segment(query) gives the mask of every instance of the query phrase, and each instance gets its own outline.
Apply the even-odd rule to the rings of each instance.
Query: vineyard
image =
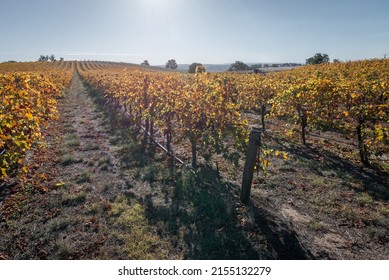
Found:
[[[300,135],[302,143],[306,146],[309,131],[319,132],[335,131],[344,139],[356,139],[360,161],[368,166],[372,157],[381,168],[387,167],[389,147],[389,80],[388,60],[376,60],[305,67],[279,73],[269,74],[265,76],[248,74],[211,74],[201,73],[194,75],[187,75],[171,73],[151,73],[146,71],[132,70],[118,67],[101,69],[93,65],[80,65],[80,73],[90,85],[96,88],[106,97],[108,102],[123,110],[130,122],[138,126],[143,125],[152,138],[156,127],[165,136],[167,149],[172,154],[172,141],[187,141],[191,147],[192,166],[196,168],[198,151],[206,159],[213,153],[225,153],[225,157],[232,157],[226,144],[233,137],[233,142],[238,151],[245,151],[245,144],[248,139],[248,121],[241,113],[251,110],[261,112],[261,122],[252,124],[257,126],[261,125],[264,132],[268,119],[282,120],[278,131],[292,138]]]
[[[0,63],[0,168],[0,208],[6,236],[17,231],[18,242],[11,245],[11,237],[0,240],[0,247],[11,248],[0,252],[2,258],[271,258],[358,258],[388,258],[389,196],[389,60],[383,59],[298,67],[292,70],[264,74],[206,73],[201,71],[195,74],[159,71],[154,68],[118,63],[85,61],[81,62],[54,62]],[[254,176],[251,203],[245,206],[238,199],[250,133],[253,127],[262,129],[261,146],[256,153],[256,172]],[[25,240],[30,227],[43,219],[42,229],[38,231],[39,241],[28,245]],[[17,225],[22,216],[32,217]],[[72,245],[82,242],[83,250]],[[25,254],[17,253],[24,247]]]
[[[63,89],[70,84],[72,76],[70,64],[64,62],[56,65],[52,65],[48,63],[27,63],[23,64],[7,63],[2,64],[0,70],[0,97],[1,101],[0,124],[0,154],[2,155],[0,167],[1,167],[1,177],[6,177],[23,163],[23,159],[27,151],[31,149],[33,143],[40,141],[42,137],[41,131],[47,124],[51,120],[56,119],[58,113],[56,107],[57,100],[60,96]],[[24,166],[23,171],[27,172]]]

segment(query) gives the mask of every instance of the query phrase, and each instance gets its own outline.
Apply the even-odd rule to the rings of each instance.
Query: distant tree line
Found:
[[[51,56],[47,55],[40,55],[40,58],[39,56],[38,61],[57,61],[54,54],[49,55]],[[65,59],[62,57],[60,57],[60,61],[62,61]]]
[[[260,68],[267,68],[288,67],[293,67],[302,66],[302,64],[300,63],[265,63],[261,64],[254,64],[250,66],[251,71],[252,70]]]
[[[231,65],[227,71],[250,71],[261,72],[258,70],[263,68],[267,68],[288,67],[295,67],[300,66],[303,64],[295,63],[274,63],[270,64],[266,63],[260,64],[254,64],[250,66],[246,64],[241,61],[235,61],[235,63],[231,64]]]
[[[286,67],[296,67],[304,65],[300,63],[262,63],[249,65],[241,61],[236,61],[232,64],[231,64],[227,71],[235,72],[236,71],[253,71],[256,73],[262,72],[261,69],[271,68]],[[314,64],[329,63],[331,58],[326,54],[317,53],[312,57],[306,59],[306,64],[309,65]],[[189,65],[188,73],[205,72],[206,70],[203,64],[196,62]],[[178,68],[178,65],[175,59],[171,59],[166,62],[165,68],[174,70]],[[44,56],[42,55],[39,60],[48,61],[48,60],[55,61],[54,55],[48,56]],[[146,66],[150,66],[148,60],[144,60],[140,65]],[[338,63],[342,61],[337,59],[334,59],[334,63]]]
[[[203,64],[196,62],[194,62],[189,66],[188,73],[201,73],[206,71],[205,67]],[[178,68],[178,65],[175,59],[171,59],[167,61],[165,65],[166,69],[170,69],[174,70]],[[141,64],[143,66],[150,66],[148,60],[144,60]]]

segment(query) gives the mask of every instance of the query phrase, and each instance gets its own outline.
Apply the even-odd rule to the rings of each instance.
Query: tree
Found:
[[[176,61],[174,60],[176,59],[170,59],[166,64],[166,68],[170,69],[174,69],[173,70],[177,68],[178,66]]]
[[[60,61],[64,61],[64,58],[62,57],[60,57]]]
[[[200,63],[195,62],[193,63],[189,66],[188,73],[196,73],[196,68],[197,70],[197,72],[205,72],[205,67]]]
[[[140,64],[143,66],[150,66],[149,62],[147,61],[149,60],[145,60]]]
[[[245,71],[250,70],[250,67],[246,64],[241,61],[234,61],[236,62],[232,64],[227,71]]]
[[[40,61],[48,61],[49,60],[49,56],[48,55],[44,56],[46,55],[40,55],[39,59],[37,60]]]
[[[39,59],[37,60],[40,61],[50,61],[48,60],[52,61],[56,61],[55,56],[54,54],[49,55],[51,56],[47,55],[40,55]],[[63,58],[62,59],[63,61]]]
[[[306,64],[309,65],[320,64],[324,63],[328,63],[330,60],[329,56],[326,54],[316,53],[314,56],[307,59],[306,60]]]

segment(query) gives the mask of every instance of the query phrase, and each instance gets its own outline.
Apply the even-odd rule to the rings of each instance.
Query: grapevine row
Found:
[[[110,102],[123,110],[133,123],[145,126],[146,131],[152,135],[157,131],[164,136],[168,152],[173,153],[172,143],[186,141],[190,145],[192,153],[192,166],[197,167],[198,152],[205,158],[209,158],[212,153],[222,153],[226,156],[231,156],[229,147],[225,145],[227,139],[233,139],[236,148],[242,148],[247,138],[247,121],[242,118],[238,91],[233,80],[222,75],[215,75],[199,74],[190,76],[170,73],[127,70],[120,69],[79,71],[89,84],[99,89]]]
[[[57,100],[65,86],[70,84],[72,73],[59,64],[53,64],[37,62],[35,63],[8,63],[0,64],[0,71],[5,74],[0,74],[0,158],[1,178],[5,178],[14,172],[17,168],[23,164],[23,160],[27,151],[31,149],[34,143],[42,139],[42,129],[47,125],[50,120],[57,118],[58,114],[56,106]],[[19,72],[21,71],[30,71],[28,72]]]
[[[197,164],[197,153],[201,152],[202,156],[207,158],[212,152],[223,153],[231,149],[225,145],[235,139],[235,146],[242,149],[247,142],[247,122],[240,113],[251,108],[261,112],[263,130],[265,130],[265,118],[273,118],[282,121],[285,135],[294,135],[298,130],[303,143],[307,145],[307,131],[314,129],[321,131],[331,130],[339,132],[347,137],[356,137],[361,161],[368,166],[370,155],[382,156],[388,153],[389,141],[389,60],[383,59],[318,65],[297,68],[292,70],[264,75],[242,74],[209,74],[199,73],[195,75],[173,73],[153,72],[145,70],[115,66],[103,68],[82,66],[80,73],[90,84],[100,90],[110,102],[124,109],[134,123],[143,124],[151,134],[156,127],[161,130],[166,139],[167,146],[170,150],[173,137],[179,141],[185,139],[190,143],[192,150],[192,166]]]

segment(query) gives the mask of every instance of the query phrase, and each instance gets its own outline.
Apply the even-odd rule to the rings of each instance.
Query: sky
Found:
[[[317,53],[327,53],[331,59],[350,60],[381,58],[389,54],[389,0],[383,0],[241,0],[33,0],[0,0],[0,62],[11,60],[22,61],[35,61],[42,55],[54,54],[57,58],[62,57],[66,60],[85,60],[116,61],[140,63],[147,59],[151,65],[163,65],[170,59],[175,59],[180,64],[196,62],[217,64],[238,61],[249,63],[291,62],[304,63],[306,59]]]

